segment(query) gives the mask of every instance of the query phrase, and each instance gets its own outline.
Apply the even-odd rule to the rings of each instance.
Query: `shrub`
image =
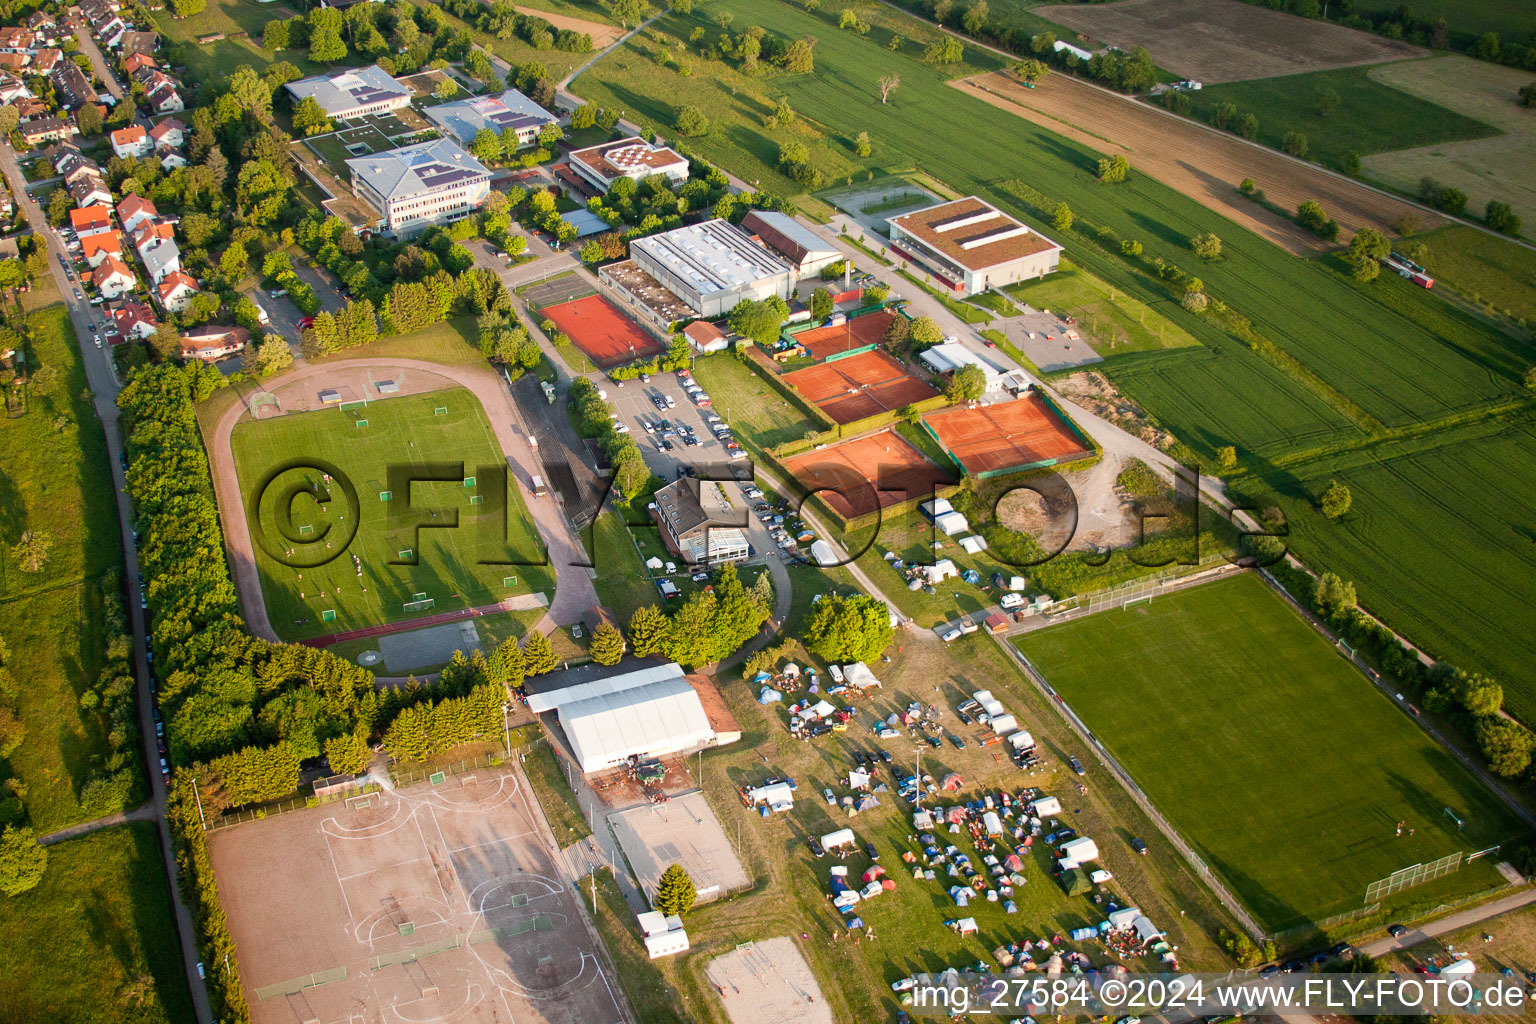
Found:
[[[1199,258],[1206,260],[1213,260],[1221,257],[1222,247],[1221,239],[1213,233],[1206,232],[1193,237],[1190,242],[1191,248]]]
[[[1283,147],[1286,153],[1298,158],[1304,159],[1308,156],[1309,148],[1309,142],[1305,133],[1293,130],[1286,133],[1283,140]]]
[[[1098,177],[1101,182],[1110,183],[1120,183],[1126,180],[1129,169],[1129,163],[1123,155],[1117,154],[1111,157],[1100,159],[1098,163]]]
[[[1209,298],[1203,291],[1189,291],[1181,299],[1182,307],[1191,312],[1199,313],[1207,310],[1209,303]]]
[[[682,135],[689,137],[697,137],[708,133],[710,126],[709,120],[697,106],[688,105],[681,108],[678,114],[675,126]]]
[[[1060,202],[1053,211],[1053,227],[1058,231],[1064,231],[1069,230],[1073,222],[1073,214],[1066,202]]]
[[[1519,235],[1522,223],[1521,218],[1514,212],[1510,204],[1495,200],[1490,200],[1485,209],[1485,220],[1489,227],[1496,231],[1511,235]]]
[[[1256,190],[1256,184],[1253,178],[1246,178],[1239,184],[1239,192],[1244,195],[1249,196],[1253,195]]]
[[[1347,513],[1352,505],[1352,495],[1347,487],[1334,480],[1330,484],[1321,497],[1320,502],[1322,510],[1329,519],[1338,519]]]

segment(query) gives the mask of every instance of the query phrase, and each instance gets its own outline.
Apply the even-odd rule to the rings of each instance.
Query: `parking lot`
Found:
[[[685,390],[691,380],[672,373],[659,373],[646,380],[619,382],[605,380],[600,382],[623,425],[628,427],[650,468],[665,481],[677,480],[681,468],[712,466],[712,476],[733,476],[738,482],[724,483],[728,497],[748,512],[746,530],[754,561],[781,550],[767,526],[749,512],[761,500],[748,491],[753,472],[751,460],[743,456],[733,458],[727,445],[736,443],[732,435],[716,436],[714,427],[728,427],[710,407],[698,407]]]

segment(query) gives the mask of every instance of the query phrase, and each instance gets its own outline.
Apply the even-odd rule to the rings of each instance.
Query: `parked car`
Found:
[[[691,577],[692,581],[697,582],[703,582],[709,580],[709,573],[705,571],[701,571],[694,573]]]
[[[670,575],[677,573],[677,568],[674,562],[668,561],[665,564],[665,572]]]
[[[1144,856],[1148,854],[1148,848],[1144,841],[1139,838],[1132,838],[1131,843],[1132,848],[1137,853]]]
[[[1069,766],[1074,773],[1080,776],[1086,775],[1086,770],[1082,763],[1075,757],[1069,758]]]
[[[952,628],[941,635],[941,639],[945,642],[948,643],[958,639],[962,636],[962,631],[958,628]]]
[[[807,841],[807,845],[811,853],[817,858],[821,858],[825,856],[825,851],[816,837],[808,837]]]
[[[584,635],[584,629],[582,624],[578,622],[572,625],[571,630],[571,635],[573,639],[581,639]]]
[[[675,400],[670,396],[664,396],[665,406],[670,409],[675,407]]]
[[[878,862],[880,858],[880,854],[872,842],[865,841],[864,846],[864,850],[868,858],[872,861]]]
[[[954,747],[959,750],[963,750],[968,746],[963,738],[954,734],[950,734],[948,738]]]
[[[937,736],[928,736],[926,738],[928,745],[932,748],[938,749],[942,747],[942,740]]]
[[[168,778],[169,774],[169,768],[167,760],[162,756],[159,760],[159,768],[162,775],[163,776]]]
[[[1407,934],[1409,929],[1402,924],[1394,923],[1389,925],[1387,930],[1392,937],[1399,938]]]

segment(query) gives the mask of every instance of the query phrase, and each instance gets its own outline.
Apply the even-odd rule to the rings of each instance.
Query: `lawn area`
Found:
[[[506,463],[480,405],[466,389],[447,390],[370,402],[365,410],[322,410],[238,424],[231,441],[253,532],[265,601],[275,628],[293,639],[491,603],[507,596],[551,590],[552,576],[522,497],[502,471]],[[330,461],[343,475],[331,489],[335,501],[313,497],[325,489],[319,468],[284,468],[298,455]],[[418,592],[434,599],[431,608],[404,609]],[[439,480],[407,484],[408,471],[438,476]],[[327,608],[336,611],[333,621],[323,620]],[[330,548],[329,530],[340,540]],[[357,492],[349,498],[344,481]]]
[[[1162,313],[1176,305],[1171,299],[1159,300],[1157,310],[1063,258],[1060,270],[1036,281],[1009,286],[1005,291],[1012,297],[1033,307],[1077,317],[1079,330],[1098,354],[1106,358],[1125,353],[1195,346],[1201,343],[1193,336]]]
[[[414,332],[380,339],[364,347],[345,349],[330,357],[326,361],[361,359],[413,358],[452,366],[485,365],[485,356],[478,350],[476,319],[473,315],[457,316]]]
[[[1530,668],[1536,661],[1536,638],[1528,627],[1529,609],[1536,605],[1536,525],[1531,516],[1530,495],[1536,491],[1536,429],[1529,423],[1505,426],[1495,421],[1424,439],[1399,442],[1276,473],[1276,483],[1242,480],[1237,489],[1256,506],[1278,503],[1288,513],[1292,546],[1315,556],[1316,564],[1355,581],[1361,602],[1413,641],[1458,666],[1490,674],[1504,684],[1506,708],[1525,721],[1536,719],[1536,683]],[[1312,502],[1335,478],[1352,490],[1353,507],[1341,521],[1329,521],[1311,511]]]
[[[1062,797],[1072,827],[1098,838],[1115,899],[1136,904],[1168,931],[1186,970],[1225,969],[1212,937],[1225,922],[1211,900],[1114,785],[1091,786],[1085,795],[1074,795],[1064,761],[1081,746],[1066,744],[1058,719],[1009,663],[999,646],[982,636],[967,638],[964,659],[931,640],[898,636],[892,662],[871,665],[885,685],[873,701],[858,701],[858,717],[846,732],[802,743],[788,736],[783,707],[761,707],[743,685],[728,680],[721,690],[744,731],[741,743],[705,752],[700,783],[754,883],[748,891],[695,909],[686,918],[691,950],[651,963],[638,950],[633,918],[600,882],[598,923],[642,1021],[724,1022],[725,1014],[704,975],[709,961],[744,942],[790,936],[811,965],[835,1021],[890,1021],[899,1007],[889,984],[912,972],[993,961],[989,952],[1004,940],[1046,936],[1101,918],[1104,910],[1085,897],[1067,898],[1048,876],[1042,843],[1025,857],[1027,884],[1015,888],[1016,915],[980,898],[960,913],[946,893],[950,881],[940,866],[933,882],[913,880],[898,856],[912,848],[909,807],[893,793],[879,793],[881,805],[851,818],[827,806],[819,794],[826,787],[843,796],[854,749],[891,751],[896,769],[913,770],[915,745],[909,736],[885,742],[872,738],[866,724],[915,699],[950,708],[978,688],[989,687],[1035,735],[1047,764],[1030,776],[975,742],[977,734],[946,710],[941,721],[968,739],[967,749],[922,747],[922,770],[938,778],[951,769],[961,773],[967,785],[944,803],[1035,785]],[[866,856],[812,858],[804,839],[844,826],[875,846],[897,888],[857,907],[877,938],[858,943],[830,937],[843,924],[826,899],[830,867],[842,863],[855,878],[871,865]],[[776,775],[799,781],[794,810],[765,819],[741,806],[734,788]],[[981,934],[964,938],[944,927],[944,920],[975,915]],[[1121,837],[1144,835],[1155,855],[1137,858]],[[967,835],[944,836],[977,861],[980,852]],[[1082,947],[1097,963],[1105,954],[1096,942]]]
[[[601,604],[611,611],[621,624],[627,624],[635,608],[658,601],[658,593],[623,520],[617,512],[606,510],[595,519],[590,542],[598,572],[593,581]]]
[[[1399,868],[1511,840],[1523,831],[1499,801],[1342,658],[1257,576],[1250,574],[1022,636],[1016,643],[1213,868],[1266,926],[1282,929],[1361,905],[1367,884]],[[1499,882],[1498,874],[1484,858],[1435,886],[1447,893],[1475,892]],[[1466,830],[1458,834],[1442,812],[1449,806],[1466,820]],[[1422,894],[1409,890],[1386,902],[1401,905]],[[1415,832],[1394,835],[1399,820]]]
[[[745,444],[764,449],[789,441],[798,441],[808,433],[822,429],[759,377],[756,371],[730,353],[719,353],[695,360],[694,377],[711,397],[715,412],[725,419]]]
[[[1470,227],[1451,225],[1415,238],[1429,247],[1424,262],[1441,286],[1448,285],[1477,302],[1517,319],[1536,323],[1536,252],[1529,248]]]
[[[555,755],[548,742],[536,742],[525,747],[523,767],[533,791],[560,846],[566,847],[591,835],[591,830],[585,817]]]
[[[169,9],[148,12],[147,16],[154,28],[168,43],[180,45],[180,59],[187,69],[187,78],[193,82],[217,83],[235,67],[246,64],[261,74],[273,63],[282,60],[293,64],[307,77],[332,71],[333,67],[309,61],[307,48],[284,49],[273,52],[265,51],[260,45],[266,23],[274,19],[286,19],[302,12],[298,5],[288,7],[281,4],[261,4],[251,0],[211,0],[200,13],[184,18],[173,17]],[[199,37],[220,33],[229,34],[229,38],[206,44],[196,43]]]
[[[1342,169],[1346,155],[1352,151],[1360,156],[1439,143],[1498,135],[1500,129],[1370,79],[1369,67],[1361,66],[1272,78],[1208,85],[1199,91],[1186,93],[1192,100],[1191,116],[1210,123],[1214,109],[1221,103],[1234,103],[1242,113],[1253,112],[1259,118],[1258,142],[1281,150],[1287,132],[1298,131],[1306,136],[1309,146],[1308,158],[1334,169]],[[1318,95],[1329,91],[1337,96],[1337,107],[1323,114]]]
[[[194,1019],[154,824],[136,823],[95,833],[50,847],[46,874],[37,889],[0,900],[0,927],[7,939],[0,947],[0,1000],[6,1019],[17,1021],[67,1020],[84,1024],[179,1022]]]

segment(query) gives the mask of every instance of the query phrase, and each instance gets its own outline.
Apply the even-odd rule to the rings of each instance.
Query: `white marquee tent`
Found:
[[[597,772],[624,764],[631,756],[652,757],[688,750],[715,742],[716,736],[698,695],[676,664],[657,667],[541,695],[542,711],[553,706],[583,772]]]

